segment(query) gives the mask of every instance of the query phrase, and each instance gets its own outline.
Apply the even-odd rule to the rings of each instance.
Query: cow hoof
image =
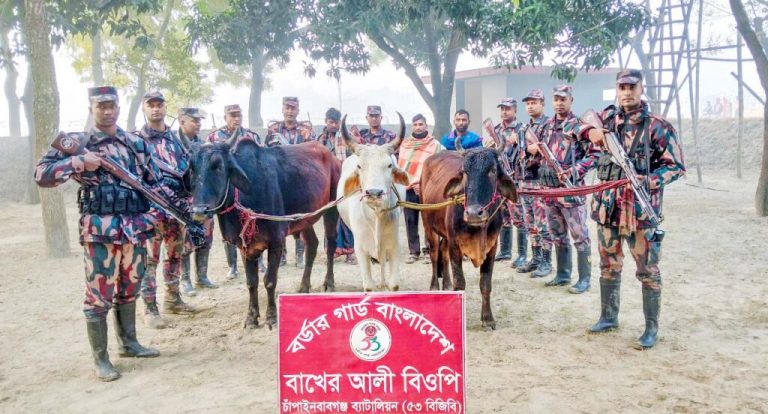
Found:
[[[440,290],[439,286],[437,285],[431,285],[430,287],[430,291],[436,291]]]
[[[496,322],[494,321],[483,321],[482,324],[482,326],[485,331],[494,331],[496,328]]]
[[[373,292],[373,289],[371,288],[365,288],[364,291],[367,292]]]
[[[297,291],[297,293],[309,293],[309,286],[302,284]]]
[[[394,292],[399,291],[399,285],[396,285],[389,287],[389,290]]]
[[[243,326],[243,329],[255,329],[259,327],[258,318],[247,318]]]
[[[335,292],[335,285],[331,284],[324,284],[324,291],[327,292]]]
[[[277,320],[276,316],[274,317],[268,317],[265,323],[269,330],[271,331],[273,327],[277,325]]]

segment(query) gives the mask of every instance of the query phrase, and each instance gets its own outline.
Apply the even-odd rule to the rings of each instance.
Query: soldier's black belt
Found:
[[[142,194],[137,191],[114,184],[106,184],[94,186],[81,186],[78,192],[78,205],[80,214],[110,215],[115,214],[140,214],[148,212],[150,208],[150,203]]]

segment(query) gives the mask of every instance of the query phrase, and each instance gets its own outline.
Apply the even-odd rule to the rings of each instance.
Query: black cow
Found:
[[[504,197],[515,202],[517,196],[513,182],[503,169],[499,156],[504,150],[504,139],[497,150],[485,148],[462,150],[460,138],[456,139],[457,152],[443,151],[428,158],[424,165],[421,178],[421,202],[426,204],[439,203],[462,193],[466,196],[463,205],[455,205],[436,210],[426,210],[422,212],[425,235],[429,246],[432,265],[431,289],[439,289],[438,279],[443,278],[443,289],[465,290],[465,283],[462,266],[462,257],[467,256],[475,267],[481,267],[480,287],[482,298],[481,318],[483,327],[495,329],[495,324],[490,305],[490,299],[496,243],[502,224],[501,208],[505,208]],[[453,275],[453,282],[447,270],[449,258]]]
[[[221,233],[226,241],[238,245],[243,253],[249,294],[249,306],[245,327],[256,327],[260,316],[257,296],[258,276],[257,258],[264,250],[268,250],[268,264],[264,282],[268,298],[266,322],[270,330],[277,320],[275,297],[276,280],[284,240],[287,235],[299,233],[306,244],[306,262],[299,292],[309,293],[311,273],[319,242],[312,225],[319,220],[320,215],[294,222],[256,220],[256,226],[249,233],[252,237],[244,244],[240,236],[243,226],[241,211],[233,207],[236,190],[241,205],[255,212],[281,216],[314,211],[336,199],[336,189],[340,174],[340,162],[321,144],[312,142],[296,145],[264,148],[249,140],[242,140],[236,143],[230,142],[204,144],[192,150],[191,173],[192,211],[199,219],[218,213]],[[323,216],[328,255],[324,291],[334,291],[333,261],[336,242],[337,209],[332,207]]]

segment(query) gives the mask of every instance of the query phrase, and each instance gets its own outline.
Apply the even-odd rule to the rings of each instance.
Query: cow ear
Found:
[[[359,175],[357,171],[356,171],[347,178],[344,184],[344,197],[348,196],[355,191],[360,189],[360,182]]]
[[[513,202],[517,202],[517,197],[518,199],[516,188],[513,181],[511,179],[503,170],[500,170],[499,179],[499,191],[502,196],[508,199]]]
[[[397,184],[405,185],[406,186],[410,184],[408,174],[403,170],[397,167],[394,167],[392,171],[393,177],[393,182]]]
[[[450,198],[462,194],[464,191],[465,183],[464,174],[460,173],[448,181],[444,190],[444,198]]]
[[[234,157],[230,157],[228,165],[228,177],[233,185],[241,191],[245,193],[251,193],[251,183],[245,173],[236,161]]]

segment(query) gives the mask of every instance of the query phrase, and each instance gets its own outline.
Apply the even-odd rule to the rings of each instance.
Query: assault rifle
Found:
[[[629,179],[632,189],[643,212],[648,216],[649,220],[654,227],[658,227],[663,218],[659,216],[653,208],[650,202],[651,198],[645,186],[640,182],[633,162],[626,152],[622,144],[616,134],[611,131],[606,131],[603,146],[611,156],[612,162],[618,165],[624,172],[625,176]],[[603,122],[593,110],[589,110],[581,116],[581,120],[592,127],[604,130]]]
[[[559,181],[567,188],[573,188],[574,186],[570,179],[566,178],[565,172],[554,154],[548,146],[544,142],[540,141],[531,128],[527,128],[525,135],[526,145],[535,145],[542,157],[555,171]]]
[[[493,123],[491,118],[487,118],[483,121],[483,125],[486,130],[491,138],[495,141],[496,145],[501,145],[501,139],[495,132]],[[510,164],[508,157],[502,154],[501,159],[503,169],[504,169],[508,176],[513,177],[513,170]]]
[[[148,186],[142,180],[109,157],[96,154],[99,158],[99,166],[128,186],[139,192],[156,205],[163,211],[184,224],[187,228],[190,239],[197,248],[205,243],[205,232],[202,226],[190,218],[185,211],[155,189]],[[51,144],[52,147],[68,155],[82,155],[90,152],[85,146],[85,135],[81,133],[67,133],[60,131]]]

